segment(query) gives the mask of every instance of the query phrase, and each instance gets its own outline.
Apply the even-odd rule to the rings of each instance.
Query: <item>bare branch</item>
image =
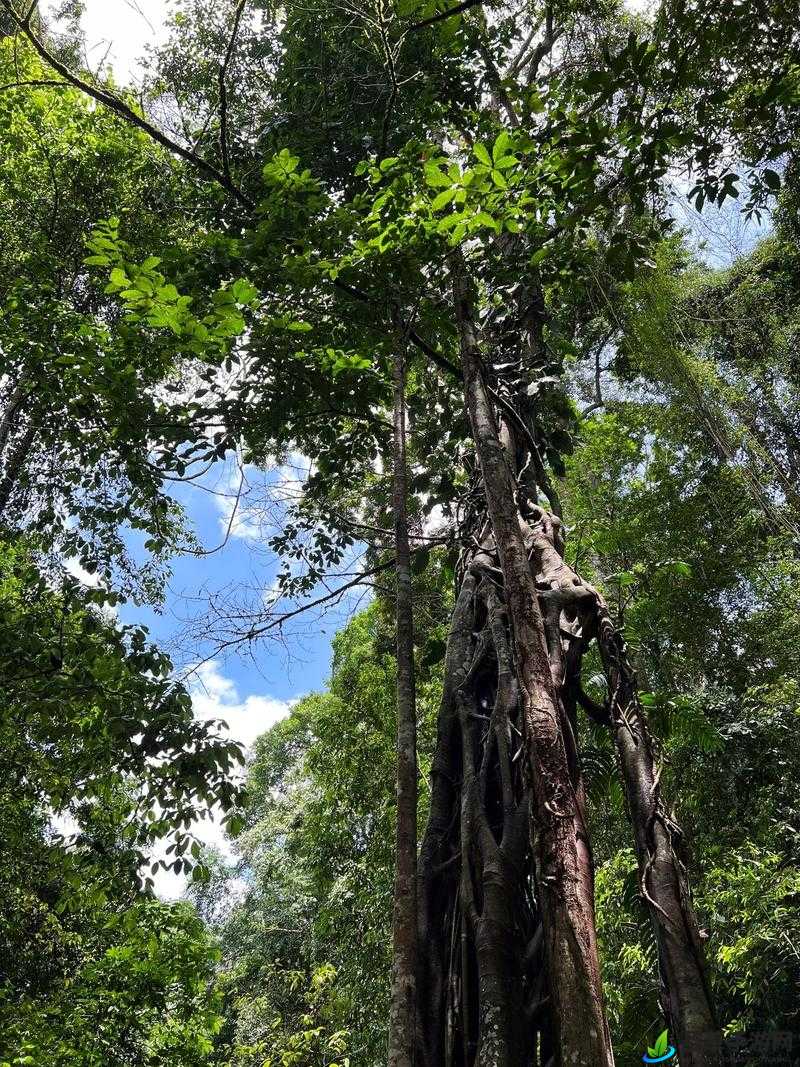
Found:
[[[227,49],[219,71],[220,144],[220,150],[222,162],[222,172],[228,182],[232,184],[230,165],[228,139],[228,109],[227,76],[229,66],[232,59],[240,26],[247,0],[238,0],[234,15],[233,25]]]

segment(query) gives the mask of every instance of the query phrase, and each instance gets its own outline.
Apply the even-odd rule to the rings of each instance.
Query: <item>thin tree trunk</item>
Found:
[[[2,455],[9,437],[16,421],[16,417],[26,393],[27,381],[24,373],[8,396],[0,421],[0,455]]]
[[[640,705],[635,675],[629,663],[623,639],[614,626],[604,602],[598,597],[597,639],[609,682],[611,723],[622,772],[633,829],[639,868],[641,890],[649,908],[659,950],[662,1007],[682,1067],[711,1067],[721,1062],[721,1033],[715,1015],[696,919],[692,908],[685,868],[679,856],[681,831],[665,807],[645,714]]]
[[[516,478],[501,438],[484,376],[472,314],[470,286],[462,264],[454,269],[454,296],[461,340],[461,356],[469,414],[500,564],[514,647],[516,673],[523,700],[527,764],[533,793],[532,832],[541,904],[558,1062],[571,1067],[612,1067],[614,1060],[604,1009],[594,919],[592,860],[580,796],[573,773],[566,737],[569,726],[554,679],[544,622],[521,525]]]
[[[415,1059],[417,939],[417,791],[416,716],[411,558],[408,532],[405,388],[405,341],[403,337],[397,341],[394,363],[394,415],[393,494],[396,564],[397,683],[396,688],[397,737],[396,799],[397,813],[393,930],[393,959],[388,1056],[388,1067],[413,1067]]]

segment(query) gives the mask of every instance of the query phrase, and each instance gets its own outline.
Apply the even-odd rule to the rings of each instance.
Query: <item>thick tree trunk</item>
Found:
[[[717,1064],[720,1044],[684,871],[677,853],[679,833],[660,797],[652,747],[623,643],[600,595],[564,563],[561,519],[537,503],[540,492],[559,510],[543,464],[529,403],[482,360],[465,277],[455,277],[467,402],[479,462],[475,498],[483,496],[487,512],[473,514],[459,566],[456,601],[445,663],[445,677],[431,787],[431,811],[419,858],[419,932],[424,950],[419,961],[418,1063],[427,1067],[540,1067],[614,1061],[603,1006],[594,924],[592,858],[586,829],[577,732],[578,705],[614,731],[634,826],[643,890],[656,928],[665,1015],[684,1064]],[[611,693],[608,709],[596,706],[583,692],[579,675],[586,646],[597,637]],[[538,366],[534,338],[526,360]]]
[[[465,1067],[472,1064],[534,1067],[540,1033],[548,1025],[540,1010],[543,984],[538,917],[532,881],[528,829],[529,794],[523,779],[520,704],[509,648],[504,607],[490,575],[497,565],[492,554],[479,548],[465,556],[445,663],[446,677],[439,723],[439,737],[433,765],[431,814],[420,854],[420,962],[418,1037],[419,1062],[427,1067]]]
[[[390,1013],[388,1067],[413,1067],[415,1056],[417,937],[417,889],[416,885],[417,843],[417,793],[416,714],[411,560],[407,518],[407,485],[404,342],[399,341],[395,352],[394,399],[393,502],[395,531],[396,575],[397,682],[396,687],[397,743],[396,797],[397,813],[393,932],[393,962]]]
[[[461,338],[461,355],[469,415],[501,569],[515,657],[515,668],[523,703],[526,757],[533,797],[532,833],[541,906],[555,1037],[559,1063],[600,1067],[614,1064],[610,1036],[605,1018],[595,929],[592,862],[575,760],[570,760],[571,729],[559,691],[558,664],[553,664],[521,522],[516,475],[503,444],[484,377],[471,308],[471,296],[464,272],[455,268],[454,295]]]

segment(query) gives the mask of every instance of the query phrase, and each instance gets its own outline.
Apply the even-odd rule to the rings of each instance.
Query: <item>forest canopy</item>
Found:
[[[339,3],[177,0],[134,85],[88,58],[79,1],[0,3],[0,1067],[606,1067],[663,1061],[693,1067],[800,1063],[800,393],[800,7],[791,0],[665,0],[649,5],[573,0],[343,0]],[[221,655],[262,669],[334,625],[329,684],[287,705],[285,715],[247,747],[199,709],[193,680]],[[207,541],[193,502],[223,478],[221,538]],[[247,582],[227,571],[226,546],[245,529],[253,563]],[[181,630],[159,643],[146,621],[182,615]],[[158,895],[164,871],[185,880],[180,901]],[[179,611],[174,574],[193,575]],[[218,825],[223,849],[202,842],[206,824]]]

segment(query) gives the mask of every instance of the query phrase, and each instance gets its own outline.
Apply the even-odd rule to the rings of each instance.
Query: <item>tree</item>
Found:
[[[231,437],[241,437],[254,461],[295,444],[314,459],[316,472],[277,547],[308,563],[304,575],[285,574],[285,591],[305,592],[344,558],[355,537],[387,525],[364,515],[364,488],[374,485],[374,457],[387,447],[380,412],[386,408],[394,328],[399,321],[419,356],[408,405],[428,483],[417,485],[422,511],[433,483],[444,491],[462,543],[432,789],[431,817],[420,855],[420,1026],[418,1055],[422,1062],[517,1064],[538,1055],[567,1063],[612,1062],[595,940],[591,856],[577,725],[578,705],[611,723],[631,814],[641,883],[658,943],[663,1008],[684,1065],[718,1060],[719,1038],[675,824],[661,795],[659,770],[629,656],[604,600],[564,559],[564,528],[553,483],[575,419],[561,387],[564,360],[598,315],[585,301],[599,256],[614,279],[642,272],[668,221],[662,180],[672,166],[696,168],[695,203],[727,197],[739,180],[726,163],[731,147],[757,162],[777,158],[793,144],[789,105],[797,93],[794,23],[761,12],[666,4],[648,25],[610,9],[498,9],[490,23],[479,8],[389,17],[383,8],[328,12],[311,38],[306,8],[265,33],[280,57],[265,114],[317,87],[314,74],[347,32],[351,43],[335,91],[358,102],[340,134],[334,131],[321,152],[315,123],[301,125],[252,186],[253,140],[241,145],[242,185],[228,127],[229,82],[243,6],[238,5],[210,114],[220,145],[219,160],[171,139],[173,151],[229,193],[234,203],[202,280],[243,264],[262,298],[246,344],[247,371],[234,394],[205,401],[206,418],[222,417]],[[165,325],[203,347],[196,320],[164,321],[159,297],[133,283],[148,275],[106,232],[113,284],[146,337]],[[123,101],[56,64],[15,12],[22,31],[56,71],[164,144],[166,136]],[[611,696],[602,712],[581,691],[581,660],[596,639]],[[756,211],[778,180],[774,170],[750,168],[751,208]],[[269,615],[248,620],[241,637],[252,640],[284,621]],[[354,169],[344,166],[368,135],[378,157]],[[366,100],[354,59],[364,57],[378,88]],[[768,84],[753,84],[749,72],[754,51],[764,62]],[[436,91],[415,97],[408,85],[427,75]],[[214,42],[198,29],[196,54],[213,53]],[[441,434],[442,414],[457,411],[450,434]]]
[[[0,808],[4,830],[0,864],[0,1054],[13,1064],[65,1064],[201,1063],[220,1021],[211,981],[217,948],[190,907],[161,904],[143,891],[142,863],[153,863],[152,846],[163,841],[173,870],[189,871],[200,851],[187,828],[215,804],[229,810],[237,795],[229,774],[240,749],[219,735],[214,724],[194,722],[187,693],[172,682],[170,662],[133,626],[122,631],[102,613],[97,594],[66,578],[60,587],[57,573],[41,574],[21,541],[12,546],[0,545],[0,726],[2,777]]]

